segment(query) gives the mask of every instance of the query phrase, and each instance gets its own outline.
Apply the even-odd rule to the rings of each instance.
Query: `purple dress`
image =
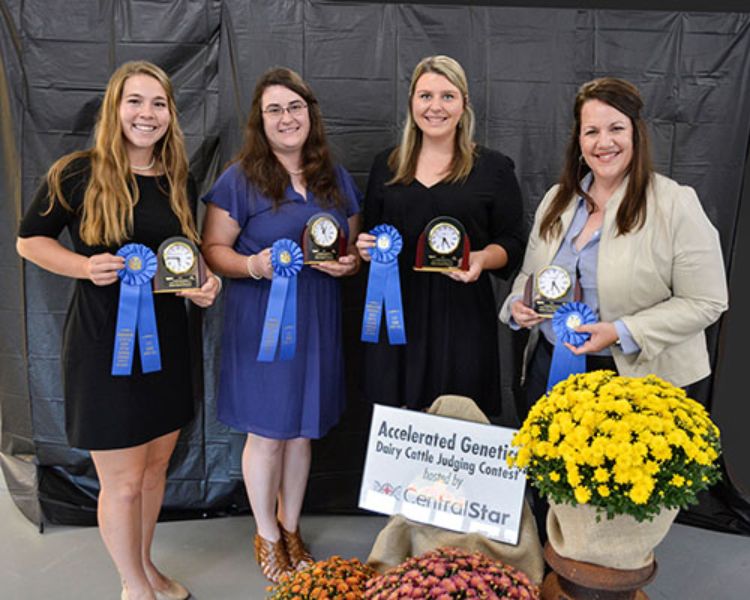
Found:
[[[320,438],[337,423],[345,406],[345,388],[342,344],[340,282],[335,278],[304,266],[298,276],[297,293],[297,344],[294,358],[288,361],[258,362],[257,358],[271,281],[266,279],[229,279],[225,289],[220,377],[217,403],[219,420],[234,429],[276,439]],[[290,186],[286,191],[286,201],[274,212],[272,200],[258,192],[236,162],[222,174],[203,200],[229,212],[241,229],[232,249],[243,255],[257,254],[282,237],[299,242],[308,218],[321,211],[334,215],[348,236],[348,217],[358,213],[361,195],[348,172],[340,166],[336,168],[339,186],[346,203],[344,210],[333,207],[323,208],[309,192],[305,199]]]

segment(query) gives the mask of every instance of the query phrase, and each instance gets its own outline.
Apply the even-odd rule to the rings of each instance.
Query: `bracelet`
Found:
[[[218,284],[219,287],[217,291],[217,296],[222,290],[223,286],[223,282],[220,276],[216,274],[212,274],[212,275],[216,280]]]
[[[251,260],[255,255],[254,254],[247,256],[247,270],[249,274],[253,279],[258,280],[262,279],[263,275],[256,274],[252,267]]]

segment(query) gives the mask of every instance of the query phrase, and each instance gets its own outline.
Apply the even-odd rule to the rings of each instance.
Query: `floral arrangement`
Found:
[[[271,594],[268,598],[272,600],[330,600],[334,599],[347,600],[358,600],[364,598],[365,584],[376,572],[370,567],[353,558],[346,560],[338,556],[333,556],[325,560],[319,561],[283,580],[278,584],[270,588]]]
[[[720,472],[716,460],[720,453],[719,430],[712,422],[703,406],[686,396],[685,391],[653,375],[639,378],[618,376],[613,371],[595,371],[572,376],[558,384],[535,404],[512,442],[518,449],[517,455],[509,457],[509,465],[526,468],[529,481],[544,495],[561,504],[589,504],[610,519],[619,514],[629,514],[638,521],[650,520],[664,508],[682,508],[697,502],[696,494],[719,480]]]
[[[540,599],[538,587],[531,583],[526,574],[500,562],[494,561],[479,552],[470,552],[456,548],[438,548],[417,557],[413,557],[369,581],[364,598],[374,600],[386,600],[406,598],[419,598],[439,600],[461,599],[474,597],[494,600],[511,599]]]

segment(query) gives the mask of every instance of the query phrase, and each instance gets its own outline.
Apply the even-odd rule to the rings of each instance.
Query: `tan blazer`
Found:
[[[601,320],[611,322],[621,318],[640,347],[640,352],[625,356],[616,345],[611,348],[620,375],[641,376],[653,373],[678,386],[686,386],[709,375],[710,369],[704,329],[716,321],[728,305],[727,285],[718,233],[706,216],[694,190],[656,173],[647,194],[647,215],[643,228],[623,236],[616,236],[615,216],[627,184],[627,178],[607,203],[602,229],[598,258],[597,281]],[[538,236],[540,219],[557,191],[557,184],[549,190],[538,207],[521,270],[500,311],[499,320],[507,324],[511,318],[510,301],[514,296],[523,295],[524,285],[530,274],[551,263],[565,235],[547,243]],[[567,231],[575,212],[576,202],[572,201],[562,215],[562,232]],[[538,336],[532,335],[529,342],[535,342]],[[530,347],[525,356],[531,357]]]

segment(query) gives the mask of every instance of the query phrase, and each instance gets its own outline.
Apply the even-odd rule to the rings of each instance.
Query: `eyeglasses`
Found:
[[[307,104],[297,101],[289,103],[286,107],[276,104],[269,104],[262,112],[273,118],[281,118],[285,111],[288,112],[291,117],[300,117],[307,107]]]

